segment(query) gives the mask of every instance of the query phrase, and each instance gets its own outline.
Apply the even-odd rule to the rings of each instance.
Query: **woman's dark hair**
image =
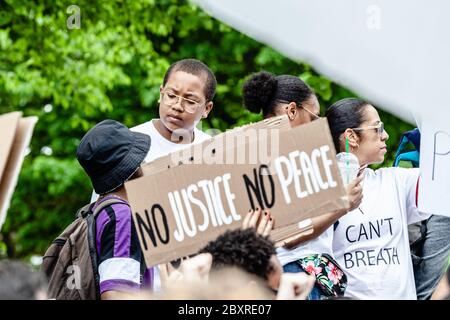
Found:
[[[364,112],[369,103],[361,99],[353,98],[348,98],[337,101],[333,104],[327,109],[326,114],[334,144],[337,152],[339,152],[340,146],[339,140],[340,136],[344,133],[346,129],[351,128],[355,128],[359,127],[365,121]]]
[[[264,118],[275,115],[275,109],[278,102],[295,102],[300,105],[309,99],[314,93],[302,80],[295,76],[287,75],[276,76],[273,74],[265,71],[261,71],[252,75],[245,83],[243,87],[243,94],[244,106],[250,111],[256,113],[262,112]]]

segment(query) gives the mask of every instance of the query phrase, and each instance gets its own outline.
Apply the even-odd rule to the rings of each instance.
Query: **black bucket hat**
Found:
[[[118,188],[136,172],[145,158],[150,148],[151,141],[150,136],[129,130],[126,126],[114,120],[104,120],[88,131],[82,139],[77,150],[77,159],[90,178],[96,193],[103,194],[110,192]]]

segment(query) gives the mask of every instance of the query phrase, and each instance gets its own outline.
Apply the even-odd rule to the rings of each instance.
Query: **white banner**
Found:
[[[223,22],[259,41],[268,45],[294,60],[309,63],[320,73],[341,84],[389,112],[411,123],[415,123],[413,113],[423,129],[421,166],[422,180],[419,197],[421,209],[429,212],[450,215],[450,158],[448,146],[450,127],[450,113],[448,103],[448,90],[450,70],[450,0],[423,1],[415,0],[265,0],[252,1],[231,0],[192,0],[206,11]]]

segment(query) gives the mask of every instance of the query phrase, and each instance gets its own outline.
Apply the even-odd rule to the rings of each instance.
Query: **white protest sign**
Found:
[[[291,59],[311,64],[317,71],[404,120],[414,123],[413,113],[421,123],[422,131],[421,170],[422,180],[419,195],[419,208],[437,214],[450,214],[450,204],[447,200],[450,194],[450,178],[448,146],[448,134],[450,130],[450,117],[448,102],[448,77],[450,73],[450,43],[449,39],[450,21],[450,0],[422,1],[400,0],[263,0],[253,1],[231,0],[224,1],[208,0],[192,0],[208,13],[227,24],[253,38],[274,48]]]
[[[450,216],[450,203],[449,199],[450,195],[450,112],[443,112],[438,119],[432,119],[425,117],[422,119],[420,161],[421,175],[419,189],[418,205],[420,210],[424,212],[441,215]]]

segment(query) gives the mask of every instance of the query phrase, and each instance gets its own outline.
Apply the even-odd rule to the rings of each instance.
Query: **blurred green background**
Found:
[[[84,133],[96,123],[106,118],[116,119],[131,127],[158,116],[158,104],[159,88],[165,71],[172,62],[184,58],[197,58],[208,64],[215,73],[219,84],[212,113],[203,123],[203,129],[216,128],[221,131],[261,119],[260,115],[251,114],[242,107],[242,85],[248,75],[261,70],[282,74],[298,75],[312,87],[319,96],[323,114],[326,107],[342,98],[356,95],[316,72],[309,65],[290,60],[268,47],[259,43],[212,18],[188,1],[176,0],[123,0],[95,1],[77,0],[76,4],[80,10],[80,29],[68,29],[67,21],[76,11],[67,10],[75,1],[42,0],[37,2],[22,0],[0,0],[0,114],[20,110],[26,115],[35,115],[39,117],[29,153],[25,160],[8,215],[0,236],[0,258],[8,257],[28,260],[34,255],[42,255],[50,243],[72,220],[77,209],[89,201],[92,187],[75,158],[76,147]],[[389,151],[385,165],[390,167],[401,133],[413,127],[384,111],[380,113],[390,137],[388,144]]]

